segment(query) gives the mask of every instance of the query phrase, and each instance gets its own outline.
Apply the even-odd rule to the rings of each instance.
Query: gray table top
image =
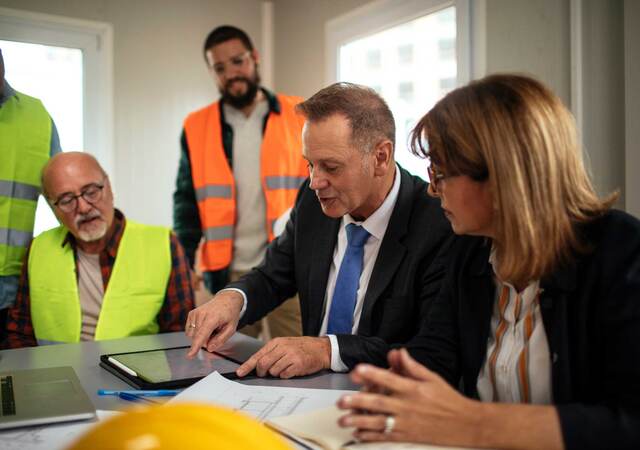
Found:
[[[99,366],[99,357],[103,354],[182,346],[191,344],[182,332],[132,337],[123,339],[73,344],[65,344],[0,351],[0,370],[39,368],[61,366],[72,366],[86,391],[97,409],[117,410],[131,405],[117,397],[97,395],[97,389],[134,389],[126,383]],[[241,380],[244,384],[330,389],[358,389],[345,374],[324,372],[315,375],[288,380],[272,379],[259,379]],[[223,350],[239,360],[245,360],[262,346],[261,341],[237,333],[224,345]]]

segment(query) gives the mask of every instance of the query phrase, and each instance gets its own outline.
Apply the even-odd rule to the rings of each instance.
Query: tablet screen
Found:
[[[223,374],[234,372],[238,368],[239,364],[226,358],[222,355],[201,350],[198,352],[197,356],[191,359],[186,358],[189,347],[166,349],[134,353],[111,355],[110,359],[115,360],[122,365],[136,373],[139,378],[152,383],[156,383],[203,377],[215,371]]]

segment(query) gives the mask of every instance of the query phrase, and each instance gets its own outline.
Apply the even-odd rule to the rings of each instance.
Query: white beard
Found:
[[[99,240],[104,237],[107,231],[107,224],[104,222],[100,222],[94,229],[86,231],[84,230],[78,230],[78,235],[81,240],[85,242],[91,242]]]

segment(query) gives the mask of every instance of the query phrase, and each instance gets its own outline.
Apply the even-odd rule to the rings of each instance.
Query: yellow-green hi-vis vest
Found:
[[[37,200],[40,190],[40,173],[50,155],[52,125],[49,115],[38,99],[17,92],[0,106],[0,276],[16,275],[20,273],[26,247],[32,238]]]
[[[115,262],[103,300],[95,332],[95,340],[115,339],[136,335],[154,334],[158,332],[157,316],[163,304],[171,270],[170,233],[168,228],[138,224],[127,220],[118,249]],[[43,233],[34,239],[29,254],[28,267],[32,325],[39,345],[57,343],[80,342],[82,316],[76,274],[76,263],[73,250],[69,244],[61,246],[67,234],[67,228],[59,227]]]

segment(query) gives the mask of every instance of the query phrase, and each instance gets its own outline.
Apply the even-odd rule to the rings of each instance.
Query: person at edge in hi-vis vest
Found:
[[[57,154],[42,168],[43,192],[62,225],[36,236],[27,252],[27,261],[23,268],[15,306],[8,312],[7,331],[7,346],[12,347],[92,340],[116,339],[130,336],[182,330],[186,314],[194,305],[188,263],[182,247],[168,228],[146,225],[127,220],[122,213],[114,208],[110,179],[93,156],[79,151]]]
[[[13,89],[5,79],[4,59],[0,48],[0,343],[4,340],[7,311],[14,304],[26,248],[32,238],[38,196],[40,192],[40,171],[49,158],[61,150],[57,131],[54,122],[40,101]]]
[[[293,110],[302,98],[272,93],[260,85],[259,55],[247,34],[238,28],[226,25],[214,29],[204,41],[204,57],[210,73],[220,92],[222,99],[190,114],[186,119],[181,139],[181,155],[174,196],[174,229],[193,265],[198,253],[206,289],[215,294],[229,282],[239,278],[261,262],[267,246],[276,236],[274,226],[278,218],[289,213],[300,186],[308,176],[308,168],[301,151],[301,131],[305,120]],[[300,305],[296,298],[283,303],[264,320],[242,328],[241,332],[256,337],[261,333],[263,338],[301,335]]]

